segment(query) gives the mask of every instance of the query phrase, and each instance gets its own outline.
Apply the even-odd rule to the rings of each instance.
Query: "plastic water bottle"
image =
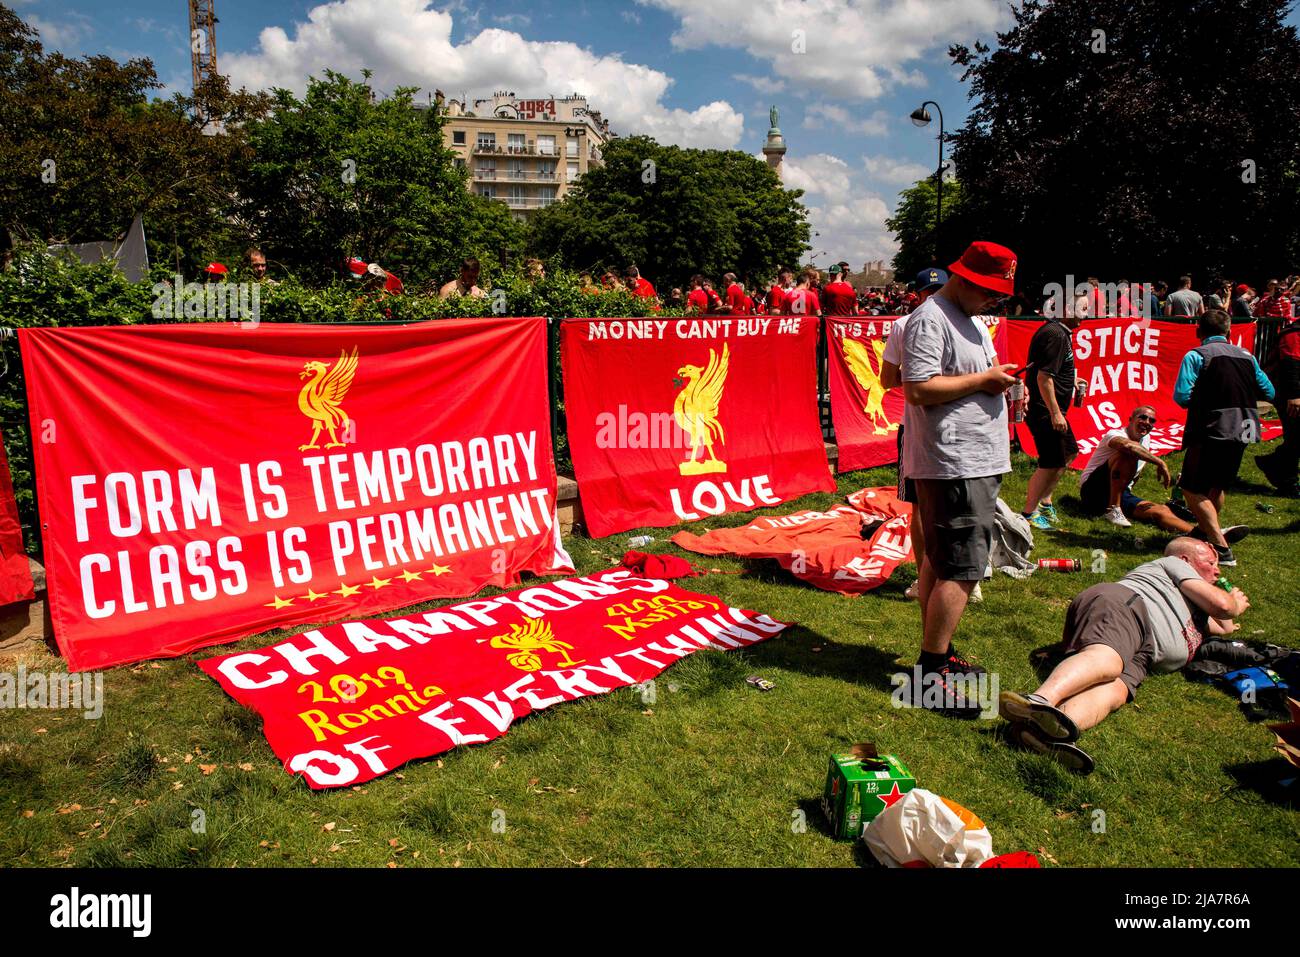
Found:
[[[655,542],[654,538],[648,535],[641,535],[630,538],[628,541],[629,546],[636,548],[641,548]]]

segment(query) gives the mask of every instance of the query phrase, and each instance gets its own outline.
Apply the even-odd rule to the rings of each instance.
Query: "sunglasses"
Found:
[[[1152,416],[1137,416],[1135,421],[1142,423],[1146,423],[1155,424],[1156,418]]]

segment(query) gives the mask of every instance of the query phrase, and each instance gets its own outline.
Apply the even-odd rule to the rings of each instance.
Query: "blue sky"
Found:
[[[584,92],[619,134],[646,133],[681,145],[759,150],[768,126],[768,107],[777,104],[788,146],[786,184],[806,189],[818,263],[889,258],[895,249],[882,220],[894,210],[898,190],[936,167],[936,125],[918,130],[907,116],[924,99],[940,102],[949,130],[961,124],[967,109],[966,91],[945,52],[951,42],[991,41],[1010,19],[1003,0],[622,0],[618,2],[523,0],[335,0],[331,2],[216,0],[218,66],[238,84],[303,88],[307,76],[329,67],[354,75],[369,66],[381,91],[401,84],[480,96],[502,87],[525,97]],[[187,90],[190,82],[187,3],[183,0],[7,0],[41,34],[46,46],[73,55],[104,52],[119,59],[148,56],[169,90]]]

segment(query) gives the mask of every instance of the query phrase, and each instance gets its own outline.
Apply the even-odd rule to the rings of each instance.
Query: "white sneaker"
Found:
[[[980,583],[977,582],[971,592],[969,598],[969,602],[974,603],[980,603],[984,600],[983,597]]]
[[[1116,506],[1106,510],[1103,517],[1110,523],[1119,527],[1131,527],[1132,524],[1123,513],[1120,507]]]

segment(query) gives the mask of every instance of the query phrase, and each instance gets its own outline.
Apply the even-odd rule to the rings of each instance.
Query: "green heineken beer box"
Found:
[[[865,826],[887,807],[895,803],[917,786],[914,777],[895,755],[884,754],[875,759],[862,760],[850,753],[831,754],[822,803],[823,809],[835,836],[840,839],[858,839]]]

